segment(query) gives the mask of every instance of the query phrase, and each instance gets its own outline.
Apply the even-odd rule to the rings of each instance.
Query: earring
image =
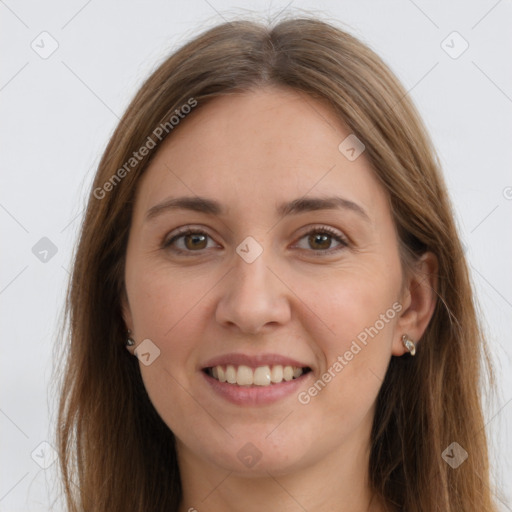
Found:
[[[126,346],[130,347],[135,345],[135,342],[131,336],[130,337],[131,332],[132,331],[128,330],[128,337],[126,342]]]
[[[402,335],[402,342],[406,349],[407,349],[411,356],[414,356],[416,352],[416,347],[414,342],[409,338],[407,334]]]

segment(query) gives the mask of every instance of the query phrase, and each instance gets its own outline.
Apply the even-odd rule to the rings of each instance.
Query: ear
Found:
[[[396,356],[400,356],[407,352],[402,342],[402,335],[406,334],[417,344],[420,339],[423,335],[431,319],[437,302],[437,282],[438,264],[437,257],[431,252],[426,252],[417,261],[414,266],[412,273],[408,278],[403,291],[401,302],[403,306],[402,312],[397,322],[396,328],[397,332],[396,338],[393,342],[392,354]]]

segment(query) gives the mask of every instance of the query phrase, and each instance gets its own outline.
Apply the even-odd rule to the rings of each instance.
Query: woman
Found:
[[[475,312],[467,268],[435,154],[417,114],[397,80],[373,52],[348,34],[315,19],[292,19],[269,28],[247,21],[223,24],[199,36],[167,59],[142,86],[117,128],[99,165],[81,234],[69,294],[70,344],[60,406],[59,447],[69,510],[120,511],[262,510],[355,511],[493,511],[486,444],[478,384],[485,350]]]

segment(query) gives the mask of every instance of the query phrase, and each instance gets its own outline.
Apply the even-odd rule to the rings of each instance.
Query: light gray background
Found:
[[[87,192],[101,154],[116,123],[142,81],[169,52],[205,28],[249,11],[270,19],[284,9],[298,14],[302,9],[335,19],[377,51],[403,82],[421,112],[438,149],[469,260],[497,368],[499,393],[488,405],[487,420],[492,442],[492,464],[504,510],[512,510],[512,344],[512,278],[509,266],[512,259],[512,56],[512,4],[506,0],[428,2],[424,0],[283,2],[222,0],[190,0],[186,4],[153,0],[125,2],[91,0],[53,1],[47,2],[0,0],[0,41],[3,50],[0,80],[1,158],[0,218],[3,237],[0,265],[0,296],[2,339],[0,414],[0,511],[48,511],[56,496],[54,485],[55,464],[42,468],[52,462],[52,448],[41,442],[52,442],[52,424],[55,418],[55,392],[50,386],[52,367],[61,363],[52,354],[73,250]],[[43,263],[31,250],[42,237],[48,237],[59,251]],[[457,54],[464,42],[449,34],[456,30],[470,46],[455,60],[444,49]],[[31,46],[41,52],[51,50],[52,38],[59,44],[57,50],[45,60]],[[57,501],[53,510],[64,510]],[[45,30],[52,36],[39,36]]]

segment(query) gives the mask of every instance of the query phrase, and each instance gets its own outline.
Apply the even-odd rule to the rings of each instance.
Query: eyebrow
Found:
[[[339,196],[330,196],[328,197],[316,197],[308,198],[304,197],[278,205],[277,210],[278,215],[282,217],[312,211],[332,209],[340,209],[352,211],[357,214],[366,221],[371,222],[369,215],[366,212],[359,204]],[[179,209],[183,209],[218,216],[224,213],[224,209],[218,201],[204,197],[196,196],[184,196],[186,197],[170,198],[165,200],[149,209],[146,214],[146,221],[154,218],[165,212]]]

